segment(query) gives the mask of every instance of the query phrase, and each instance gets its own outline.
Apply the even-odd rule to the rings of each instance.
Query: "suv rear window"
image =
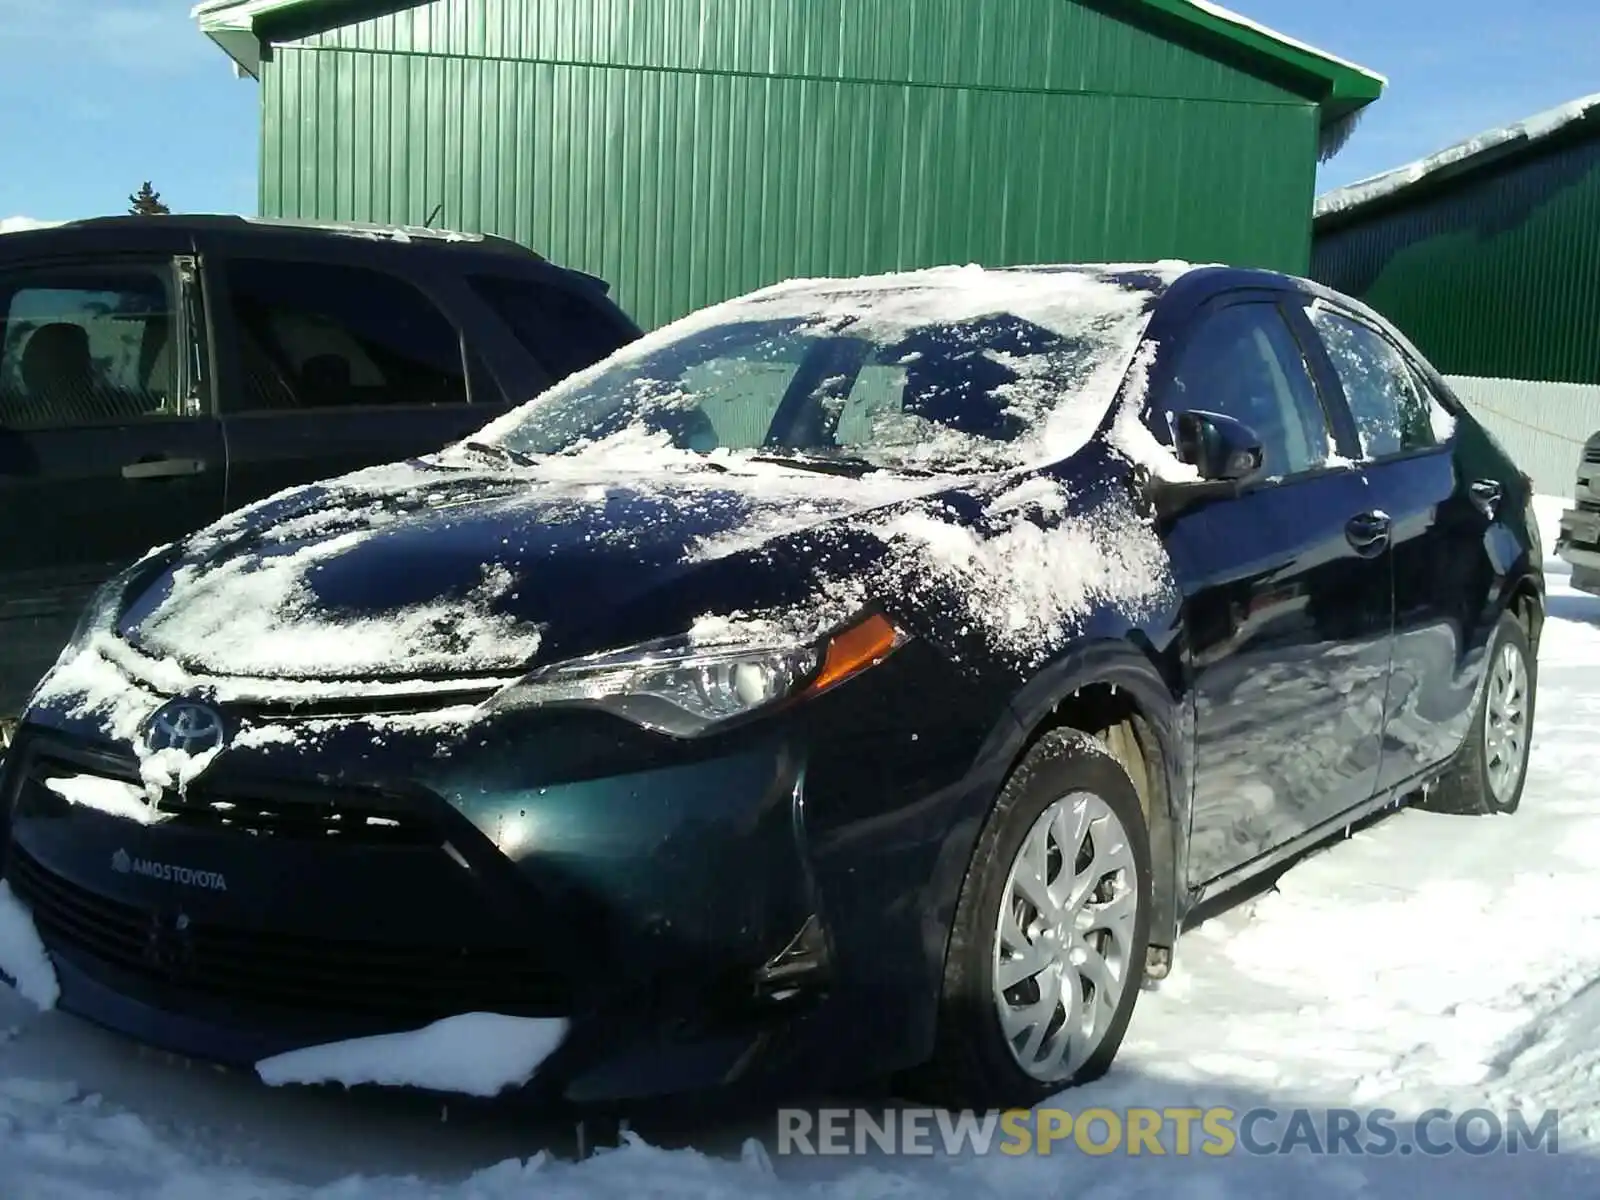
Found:
[[[579,293],[552,283],[490,275],[475,275],[468,279],[472,287],[506,324],[524,348],[544,367],[555,382],[604,359],[627,340],[609,313]]]

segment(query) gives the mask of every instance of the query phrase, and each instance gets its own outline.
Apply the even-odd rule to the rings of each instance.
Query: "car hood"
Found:
[[[804,556],[771,552],[803,531],[949,489],[952,479],[874,475],[859,479],[820,475],[781,466],[640,475],[564,475],[543,470],[467,471],[414,462],[294,491],[230,517],[190,538],[131,588],[115,621],[118,637],[144,654],[208,675],[278,679],[377,679],[492,674],[685,631],[699,618],[768,610],[803,602],[811,582]]]

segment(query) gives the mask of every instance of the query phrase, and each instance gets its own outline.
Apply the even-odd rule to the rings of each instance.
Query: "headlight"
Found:
[[[651,643],[543,667],[502,691],[491,703],[493,708],[582,707],[605,710],[651,730],[691,738],[792,697],[821,692],[878,663],[904,641],[904,635],[886,618],[874,613],[813,645],[727,644],[708,646],[684,638]]]

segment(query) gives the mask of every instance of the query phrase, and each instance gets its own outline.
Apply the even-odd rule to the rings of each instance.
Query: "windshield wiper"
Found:
[[[888,469],[861,457],[845,455],[825,455],[796,451],[784,453],[769,453],[752,455],[748,461],[777,464],[827,474],[858,477]],[[933,473],[917,468],[895,466],[893,470],[908,474],[927,476]]]
[[[537,460],[531,456],[501,446],[478,441],[467,441],[460,444],[461,448],[501,461],[524,467],[537,466]]]

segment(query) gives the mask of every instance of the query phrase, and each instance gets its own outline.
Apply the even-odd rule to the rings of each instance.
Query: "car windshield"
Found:
[[[812,311],[737,302],[724,321],[694,322],[676,337],[671,328],[551,391],[496,423],[479,438],[514,456],[559,456],[632,431],[667,439],[679,450],[854,462],[862,466],[935,470],[986,469],[1011,465],[1064,406],[1099,405],[1087,414],[1091,431],[1116,385],[1105,387],[1109,368],[1118,380],[1141,327],[1149,296],[1100,283],[1102,303],[1083,306],[1073,287],[1065,287],[1080,303],[1044,312],[996,312],[919,320],[932,305],[903,305],[887,320],[880,300],[817,304]]]

